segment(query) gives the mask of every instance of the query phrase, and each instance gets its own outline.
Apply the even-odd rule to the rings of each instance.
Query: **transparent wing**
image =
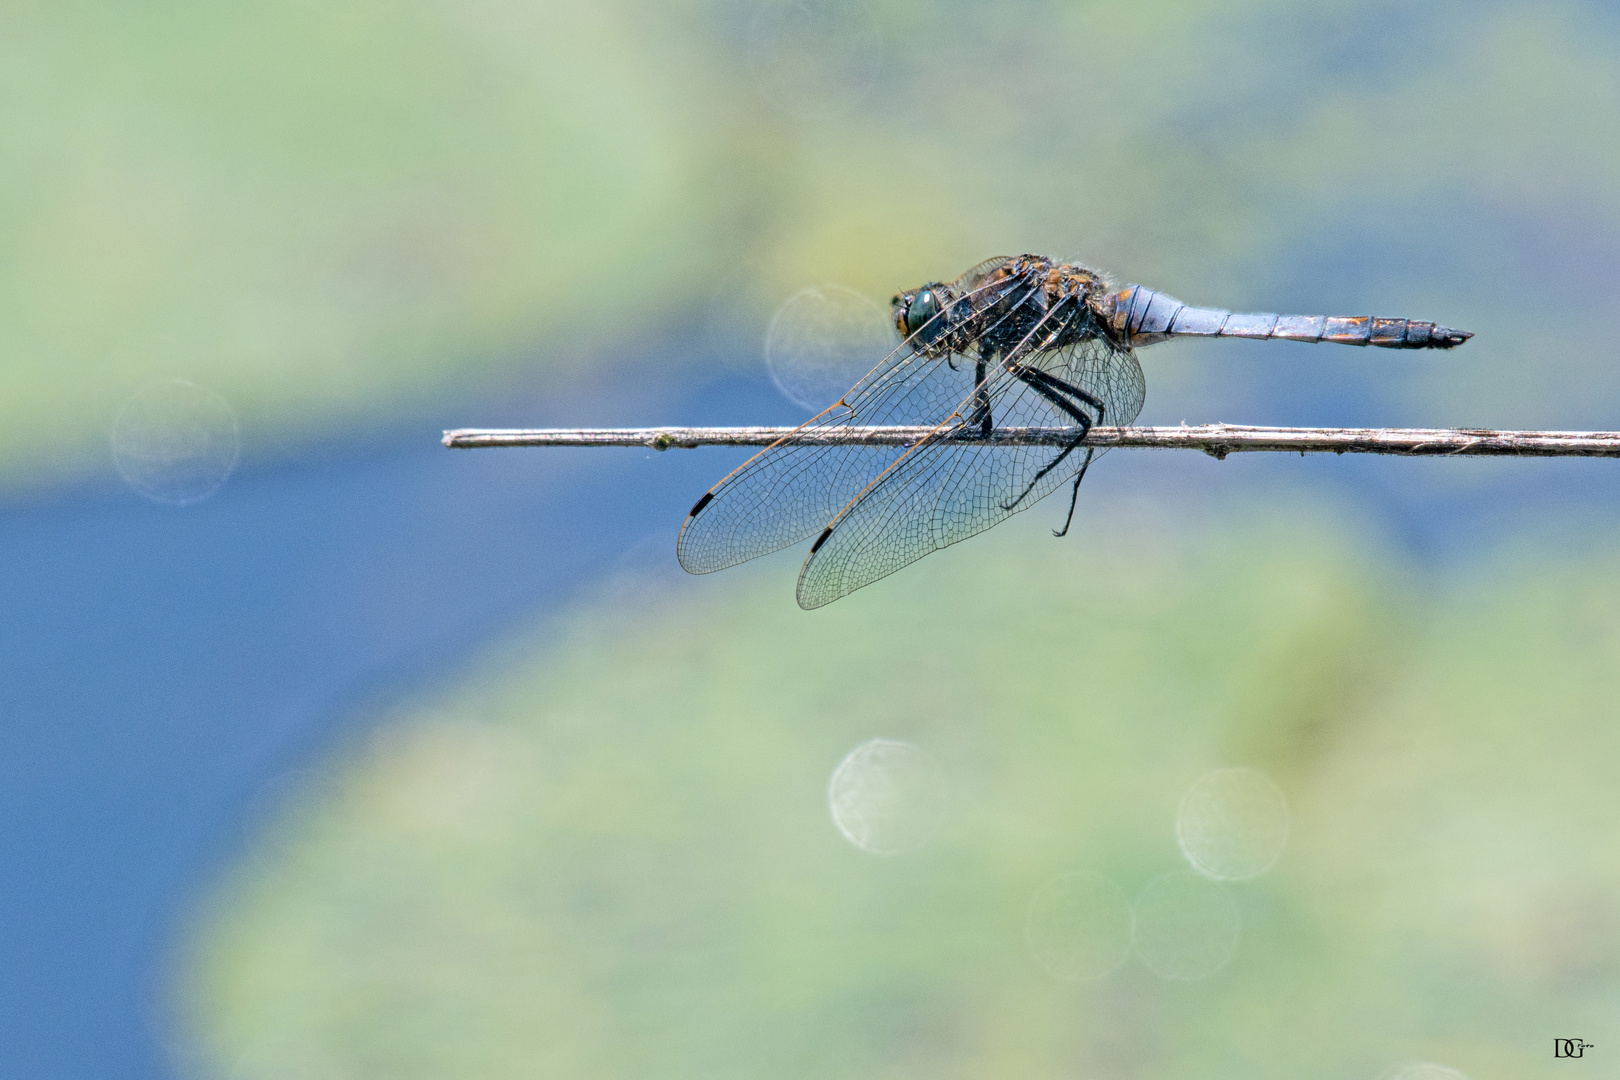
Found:
[[[904,446],[796,445],[794,440],[807,432],[847,426],[907,425],[934,426],[950,415],[976,384],[975,360],[967,356],[924,355],[904,343],[831,407],[755,455],[723,479],[695,506],[682,528],[676,551],[682,567],[691,573],[708,573],[784,548],[819,533],[850,500],[905,452]],[[1035,291],[1023,282],[1014,282],[1003,287],[1022,290],[1009,307],[1024,304]],[[976,299],[969,291],[962,302]]]
[[[823,606],[938,549],[980,533],[1072,481],[1083,466],[1102,452],[1082,446],[1007,446],[959,441],[958,436],[975,405],[974,394],[957,405],[950,420],[897,458],[843,509],[805,562],[798,583],[798,603],[808,609]],[[1076,425],[1074,418],[1014,372],[1017,363],[1036,368],[1104,403],[1102,424],[1125,426],[1133,422],[1144,404],[1145,385],[1140,366],[1130,350],[1098,338],[1048,352],[1014,353],[987,384],[995,426],[1067,427]]]

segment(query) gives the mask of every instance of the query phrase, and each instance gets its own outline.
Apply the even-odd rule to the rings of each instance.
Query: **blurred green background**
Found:
[[[1331,509],[1296,492],[1294,514],[1249,504],[1204,520],[1139,504],[1126,527],[1094,530],[1081,550],[1014,534],[958,547],[809,619],[766,572],[713,588],[634,575],[612,582],[583,613],[508,648],[442,697],[404,711],[298,782],[255,859],[232,877],[190,969],[188,1008],[218,1074],[250,1076],[881,1076],[1377,1077],[1404,1059],[1439,1061],[1477,1078],[1550,1075],[1552,1031],[1612,1032],[1620,963],[1620,870],[1613,828],[1618,565],[1611,552],[1595,593],[1584,567],[1527,574],[1503,590],[1486,566],[1417,588]],[[1267,771],[1292,803],[1292,842],[1270,874],[1230,886],[1244,924],[1231,964],[1199,982],[1162,981],[1135,961],[1099,981],[1054,980],[1024,947],[1031,894],[1061,872],[1104,874],[1132,894],[1183,863],[1172,830],[1183,790],[1205,771],[1236,762]],[[830,824],[826,781],[841,755],[875,733],[909,739],[939,757],[950,803],[940,834],[922,850],[885,857],[856,850]],[[940,598],[973,580],[972,611],[942,618]]]
[[[775,8],[758,4],[341,3],[86,5],[9,4],[0,14],[0,116],[11,157],[0,213],[7,272],[0,326],[8,359],[1,458],[15,483],[87,466],[111,409],[153,375],[190,377],[225,394],[257,440],[285,440],[490,388],[541,363],[554,386],[578,375],[591,343],[772,308],[804,283],[838,280],[884,299],[900,285],[954,274],[990,253],[1028,250],[1078,257],[1196,302],[1243,309],[1374,310],[1439,318],[1482,331],[1462,366],[1416,372],[1389,395],[1440,420],[1596,423],[1596,405],[1620,394],[1603,355],[1620,161],[1613,19],[1599,4],[1197,3],[959,5],[841,0]]]
[[[1618,1045],[1620,921],[1614,717],[1620,577],[1609,466],[1572,462],[1185,462],[1116,453],[1088,480],[1090,517],[1064,545],[1046,540],[1041,510],[811,616],[791,603],[792,555],[717,578],[678,581],[666,571],[678,517],[657,544],[467,659],[455,679],[326,746],[177,930],[165,1026],[183,1073],[219,1077],[1290,1077],[1375,1078],[1403,1061],[1437,1061],[1477,1079],[1552,1075],[1554,1037]],[[1430,318],[1478,334],[1458,353],[1417,359],[1284,344],[1180,343],[1148,351],[1146,424],[1207,421],[1620,428],[1620,376],[1611,342],[1620,257],[1620,17],[1598,2],[855,3],[282,2],[0,5],[0,204],[3,481],[15,498],[105,478],[110,416],[139,385],[177,375],[222,393],[240,418],[247,462],[292,458],[336,432],[476,424],[503,395],[542,399],[582,423],[664,423],[687,386],[716,385],[712,421],[765,422],[723,388],[762,380],[759,341],[773,309],[802,286],[838,282],[876,297],[1020,250],[1076,258],[1199,304],[1251,310]],[[1231,964],[1200,982],[1163,982],[1135,961],[1095,984],[1056,981],[1029,957],[1022,924],[1032,892],[1066,870],[1105,873],[1130,893],[1183,864],[1172,829],[1181,792],[1210,768],[1262,768],[1288,797],[1294,829],[1276,868],[1231,890],[1244,924]],[[827,817],[826,779],[847,751],[874,735],[910,739],[938,757],[951,797],[939,834],[920,851],[880,858],[850,847]],[[587,517],[568,523],[571,544],[618,552],[637,541]],[[632,392],[642,414],[596,406]]]

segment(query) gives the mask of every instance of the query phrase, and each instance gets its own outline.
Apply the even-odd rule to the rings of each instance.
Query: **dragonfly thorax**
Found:
[[[953,282],[934,282],[896,295],[891,302],[896,328],[915,351],[928,355],[967,354],[985,356],[1058,348],[1109,333],[1108,284],[1101,274],[1087,268],[1030,254],[1017,257],[988,260]]]

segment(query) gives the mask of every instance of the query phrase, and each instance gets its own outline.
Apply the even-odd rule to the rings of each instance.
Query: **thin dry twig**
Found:
[[[1620,431],[1527,431],[1477,429],[1299,428],[1209,424],[1172,427],[1093,427],[1085,443],[1093,446],[1199,450],[1219,459],[1238,452],[1360,453],[1406,456],[1529,456],[1620,457]],[[918,426],[840,427],[805,430],[786,427],[666,427],[619,429],[458,429],[444,432],[443,444],[452,449],[529,446],[612,446],[663,449],[705,446],[767,446],[789,435],[798,445],[912,445],[934,429]],[[1067,445],[1076,429],[1065,427],[995,428],[987,438],[976,433],[956,437],[964,443],[1003,445]]]

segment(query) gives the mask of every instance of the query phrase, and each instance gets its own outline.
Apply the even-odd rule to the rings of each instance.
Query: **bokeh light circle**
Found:
[[[1144,966],[1164,979],[1190,981],[1206,978],[1221,970],[1235,954],[1241,931],[1241,917],[1235,901],[1224,886],[1191,872],[1175,872],[1156,879],[1141,892],[1132,908],[1133,945]]]
[[[828,802],[834,824],[853,845],[873,854],[895,854],[920,848],[936,833],[942,821],[945,803],[945,777],[935,757],[910,742],[876,737],[856,747],[836,767],[828,784]]]
[[[1242,767],[1214,770],[1199,778],[1186,792],[1181,801],[1176,820],[1176,838],[1182,854],[1196,871],[1216,880],[1237,881],[1253,878],[1272,868],[1286,845],[1290,824],[1286,800],[1279,788],[1262,771]]]
[[[764,349],[766,364],[774,383],[787,398],[816,413],[837,402],[858,380],[874,368],[897,345],[897,337],[883,309],[859,292],[835,284],[801,289],[781,305],[768,326]]]
[[[240,448],[238,420],[223,396],[182,379],[170,379],[147,385],[128,398],[118,413],[110,436],[116,469],[132,489],[155,502],[179,506],[198,502],[219,490],[236,466]]]
[[[1031,899],[1025,929],[1026,946],[1037,963],[1055,977],[1068,981],[1097,980],[1118,969],[1128,958],[1132,940],[1130,899],[1115,882],[1098,874],[1072,873],[1057,877],[1038,890]]]

